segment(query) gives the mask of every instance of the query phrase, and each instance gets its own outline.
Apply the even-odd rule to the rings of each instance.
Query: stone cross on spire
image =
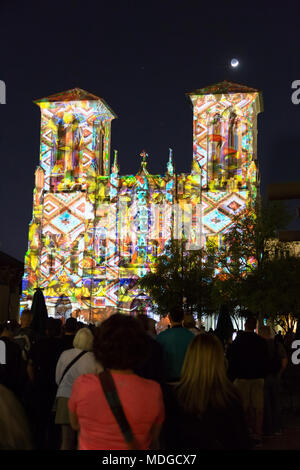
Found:
[[[141,150],[143,151],[140,153],[141,158],[142,156],[142,161],[141,165],[144,170],[145,170],[147,165],[147,161],[148,155],[145,150]]]
[[[147,160],[148,155],[145,150],[141,150],[143,151],[140,153],[140,155],[142,158],[142,162],[146,162]]]

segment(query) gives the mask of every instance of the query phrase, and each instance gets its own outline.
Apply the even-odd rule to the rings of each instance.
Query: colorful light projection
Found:
[[[117,151],[110,172],[109,167],[111,120],[117,117],[103,100],[83,90],[75,89],[36,101],[41,109],[41,146],[40,165],[36,171],[32,220],[29,229],[29,247],[25,259],[22,306],[30,306],[35,287],[43,287],[49,315],[61,315],[62,306],[68,305],[68,311],[86,321],[101,319],[116,311],[133,312],[139,299],[147,300],[137,288],[137,279],[154,267],[158,256],[164,253],[166,244],[173,238],[185,237],[188,241],[187,250],[204,245],[207,236],[219,240],[232,224],[234,216],[251,204],[256,196],[257,181],[256,158],[256,120],[259,109],[259,91],[238,85],[225,82],[189,94],[194,106],[194,155],[191,174],[175,174],[171,148],[165,176],[153,175],[148,172],[148,155],[142,151],[140,169],[136,175],[120,176]]]

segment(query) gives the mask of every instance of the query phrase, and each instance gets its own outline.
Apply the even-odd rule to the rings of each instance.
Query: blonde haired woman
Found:
[[[61,425],[62,437],[61,450],[74,450],[76,447],[76,432],[71,428],[69,418],[68,405],[68,401],[71,396],[73,384],[78,377],[84,374],[92,373],[96,374],[102,371],[102,368],[96,360],[92,351],[93,349],[94,336],[89,328],[81,328],[76,334],[73,343],[74,348],[64,351],[59,358],[56,368],[56,382],[58,386],[56,397],[56,410],[55,423]]]
[[[216,336],[204,333],[195,337],[188,347],[183,366],[179,383],[175,386],[166,388],[165,398],[166,412],[166,419],[164,431],[165,445],[167,449],[248,449],[250,445],[246,422],[240,398],[236,389],[227,377],[226,373],[224,351],[220,341]]]

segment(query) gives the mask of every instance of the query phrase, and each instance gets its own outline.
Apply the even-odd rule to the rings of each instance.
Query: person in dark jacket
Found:
[[[32,420],[34,423],[34,431],[37,449],[56,448],[58,440],[55,435],[55,429],[53,417],[51,412],[55,399],[57,388],[55,380],[55,371],[58,360],[65,347],[60,336],[62,326],[61,321],[50,317],[46,322],[46,336],[38,339],[31,347],[27,369],[32,382],[31,407]]]
[[[282,343],[278,341],[276,342],[272,337],[271,326],[262,326],[259,330],[259,335],[265,339],[268,345],[269,359],[269,369],[268,374],[265,378],[264,383],[264,434],[268,436],[275,435],[279,435],[282,433],[281,414],[281,395],[280,391],[281,387],[281,376],[288,364],[287,353]]]
[[[0,383],[16,394],[19,399],[23,399],[23,388],[26,386],[28,379],[26,371],[26,364],[22,356],[22,352],[20,347],[14,339],[14,327],[12,327],[11,322],[8,321],[1,326],[0,333],[0,339],[5,345],[5,363],[0,364]]]
[[[62,337],[63,349],[65,350],[74,348],[73,347],[73,342],[78,329],[78,323],[75,317],[69,317],[66,321],[66,322],[63,329],[64,333]]]
[[[138,314],[136,317],[142,327],[144,332],[146,332],[146,340],[148,344],[148,354],[144,361],[135,371],[138,375],[147,379],[154,380],[161,384],[163,382],[164,378],[163,350],[160,344],[153,338],[152,325],[151,319],[144,314]]]
[[[31,326],[33,316],[31,310],[27,309],[24,309],[22,313],[20,319],[20,328],[16,330],[14,336],[18,337],[27,336],[30,343],[30,346],[36,342],[37,336]]]
[[[228,351],[228,377],[232,380],[242,396],[243,404],[247,417],[248,424],[257,446],[261,446],[263,418],[264,396],[264,379],[268,373],[269,359],[268,349],[266,340],[257,335],[255,331],[256,327],[256,319],[251,317],[246,320],[244,332],[240,332]]]
[[[166,419],[162,437],[162,444],[168,450],[186,450],[190,449],[205,450],[228,450],[249,449],[251,445],[241,399],[237,390],[227,377],[226,373],[224,351],[220,340],[214,335],[204,333],[194,337],[188,348],[185,358],[179,383],[175,385],[165,385],[164,390],[164,395],[166,411]]]

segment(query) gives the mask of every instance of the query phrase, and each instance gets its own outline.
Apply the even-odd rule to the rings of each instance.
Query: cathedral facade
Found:
[[[110,166],[110,148],[111,122],[116,116],[103,99],[78,88],[35,101],[41,110],[41,130],[40,163],[36,170],[32,220],[29,227],[29,244],[25,259],[25,267],[21,307],[30,307],[36,286],[43,289],[49,315],[63,317],[72,315],[85,321],[98,321],[115,312],[133,313],[139,302],[147,303],[147,295],[138,289],[137,280],[154,267],[158,256],[164,253],[166,245],[172,239],[185,239],[187,251],[204,246],[207,237],[212,237],[220,243],[222,235],[232,226],[234,217],[255,201],[259,185],[259,175],[257,161],[257,115],[263,109],[259,90],[226,81],[214,85],[187,93],[193,106],[194,148],[190,174],[175,174],[172,151],[166,160],[166,171],[164,175],[152,175],[148,169],[148,155],[142,151],[140,167],[135,175],[120,176],[117,151]]]

